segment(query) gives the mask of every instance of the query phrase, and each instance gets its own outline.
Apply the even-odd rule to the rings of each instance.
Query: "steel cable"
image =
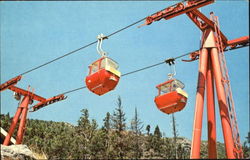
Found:
[[[56,61],[72,54],[78,51],[88,47],[98,42],[97,40],[95,41],[90,43],[84,46],[69,52],[52,60],[40,65],[29,70],[18,75],[23,75],[38,69],[42,67],[47,65]],[[133,23],[118,30],[108,35],[107,37],[110,37],[122,31],[139,23],[145,20],[145,19],[149,16],[145,17]],[[157,12],[154,13],[154,14],[150,14],[152,15],[156,14]],[[183,2],[187,1],[185,0],[181,1]],[[162,11],[165,9],[160,10]],[[172,6],[174,6],[173,4]]]
[[[165,61],[161,62],[148,66],[142,68],[129,72],[122,74],[121,77],[128,76],[126,75],[134,74],[134,73],[142,71],[156,66],[166,63],[166,59]],[[67,91],[63,93],[62,93],[58,95],[65,94],[66,94],[74,92],[88,87],[84,86],[82,87],[81,87]],[[182,55],[178,56],[174,58],[169,58],[175,60],[188,55],[191,53],[194,53],[192,52],[188,52],[190,53],[186,53]],[[199,51],[197,50],[193,52]]]
[[[90,43],[84,46],[74,50],[65,54],[50,61],[40,65],[27,71],[20,74],[21,75],[23,75],[38,69],[49,64],[58,60],[65,57],[70,55],[74,53],[90,46],[98,42],[97,40],[95,41]],[[123,28],[108,35],[107,37],[110,37],[130,27],[141,22],[146,19],[146,17],[129,25]]]
[[[23,75],[33,71],[49,64],[60,59],[70,55],[78,51],[88,47],[98,42],[96,41],[91,43],[90,43],[82,47],[72,51],[68,53],[54,59],[50,61],[36,67],[25,72],[19,75]]]

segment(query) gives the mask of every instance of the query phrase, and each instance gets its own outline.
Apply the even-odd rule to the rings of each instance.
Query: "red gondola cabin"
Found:
[[[156,86],[156,87],[158,90],[158,96],[155,97],[155,100],[154,100],[158,109],[165,113],[169,114],[174,113],[178,111],[181,111],[185,106],[187,102],[188,94],[183,90],[182,89],[184,88],[184,84],[178,80],[176,79],[172,79],[163,83]]]
[[[120,78],[121,73],[117,70],[119,66],[118,65],[116,62],[111,59],[107,57],[103,57],[94,62],[89,66],[89,73],[85,80],[86,85],[89,90],[94,93],[100,96],[114,89],[118,83]]]

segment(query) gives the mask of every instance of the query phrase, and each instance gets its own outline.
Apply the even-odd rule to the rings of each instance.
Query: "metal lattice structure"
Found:
[[[216,44],[219,51],[220,66],[222,73],[224,90],[226,95],[226,99],[229,116],[231,124],[232,133],[234,144],[234,151],[235,157],[239,158],[243,158],[243,154],[242,147],[240,140],[240,134],[239,134],[237,121],[235,109],[234,104],[231,87],[229,79],[228,69],[227,68],[225,56],[224,51],[225,46],[223,45],[220,33],[221,32],[217,32],[220,30],[219,25],[219,21],[217,16],[211,15],[211,19],[212,19],[214,23],[215,33]]]

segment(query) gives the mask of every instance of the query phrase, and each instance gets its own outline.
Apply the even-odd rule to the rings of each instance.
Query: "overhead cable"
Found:
[[[88,47],[98,42],[97,40],[95,41],[90,43],[77,49],[76,49],[65,54],[52,60],[38,66],[27,71],[20,74],[21,75],[23,75],[38,69],[47,65],[58,60],[70,55]],[[139,23],[145,20],[148,17],[144,17],[146,18],[143,18],[133,23],[118,30],[108,35],[107,37],[110,37],[126,29]]]
[[[63,93],[63,95],[73,92],[86,88],[86,86],[85,86],[71,90],[65,92],[58,95],[62,95]]]
[[[88,47],[98,42],[96,41],[91,43],[90,43],[80,48],[76,49],[61,56],[54,59],[43,64],[29,70],[19,75],[23,75],[38,69],[49,64],[58,60],[65,57],[70,55],[78,51]]]
[[[161,62],[148,66],[142,68],[129,72],[122,74],[121,77],[128,76],[126,75],[134,74],[134,73],[142,71],[156,66],[166,63],[167,60],[163,60],[165,61]],[[86,88],[86,86],[84,86],[82,87],[70,90],[60,94],[60,95],[62,94],[66,94],[70,93]],[[176,57],[174,58],[170,58],[173,59],[175,60],[190,54],[194,52],[188,52],[190,53],[187,53]],[[193,51],[195,52],[198,51],[197,49],[196,51]]]
[[[129,72],[123,74],[120,76],[124,76],[123,77],[128,75],[133,74],[137,72],[138,72],[154,67],[168,62],[166,61],[170,59],[173,60],[175,60],[188,55],[195,52],[200,51],[198,50],[191,52],[183,54],[183,55],[178,56],[174,58],[170,58],[158,63],[148,66],[142,68]],[[86,88],[86,86],[85,86],[78,88],[64,92],[65,93],[60,93],[62,94],[66,94],[80,90]],[[230,50],[246,47],[250,45],[244,45],[246,46],[241,46],[236,48],[230,49],[226,49],[224,50],[225,52]]]
[[[45,66],[58,60],[70,55],[90,46],[98,42],[97,40],[95,41],[90,43],[79,48],[69,52],[63,55],[56,58],[45,63],[31,69],[27,71],[20,74],[18,75],[23,75],[38,69]],[[135,22],[120,29],[108,35],[107,37],[110,37],[122,31],[139,23],[145,20],[145,19],[149,16],[145,17]],[[185,0],[181,1],[183,2],[187,1]],[[154,14],[151,15],[153,15],[157,13],[156,11]],[[160,10],[162,11],[165,9]]]

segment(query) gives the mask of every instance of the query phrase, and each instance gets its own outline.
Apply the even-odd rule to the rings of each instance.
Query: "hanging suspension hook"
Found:
[[[170,68],[170,72],[172,72],[168,74],[168,79],[174,79],[172,78],[176,75],[175,66],[175,61],[174,63],[175,59],[174,58],[170,58],[164,61],[168,64],[169,64]],[[171,67],[172,64],[173,67]]]
[[[97,36],[98,41],[97,46],[96,48],[98,53],[103,57],[107,55],[107,52],[103,51],[102,46],[102,42],[104,39],[108,39],[108,37],[101,33],[101,34]]]

